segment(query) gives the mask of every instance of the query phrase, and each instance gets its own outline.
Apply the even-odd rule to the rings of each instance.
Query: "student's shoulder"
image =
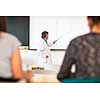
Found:
[[[3,35],[3,36],[5,39],[7,41],[11,43],[18,42],[20,42],[18,38],[10,33],[6,33],[6,31]]]
[[[86,39],[90,34],[88,33],[83,35],[78,36],[71,40],[71,43],[78,43]]]
[[[16,39],[18,38],[10,33],[4,32],[4,36],[7,38],[12,39]]]

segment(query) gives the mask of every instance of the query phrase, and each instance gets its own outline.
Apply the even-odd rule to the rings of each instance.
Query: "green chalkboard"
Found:
[[[28,42],[29,28],[29,16],[8,16],[7,19],[7,32],[8,32],[14,35],[21,41],[23,46],[28,46]]]

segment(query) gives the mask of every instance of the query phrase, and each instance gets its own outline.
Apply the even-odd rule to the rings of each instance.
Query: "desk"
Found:
[[[32,67],[36,67],[40,65],[28,65],[27,67],[26,63],[24,66],[23,64],[23,69],[26,73],[27,70],[32,71],[32,75],[33,73],[31,81],[33,83],[58,83],[59,82],[56,77],[57,77],[57,74],[59,70],[60,66],[60,65],[51,64],[49,65],[45,65],[43,68],[45,69],[43,70],[36,69],[38,70],[32,70]]]
[[[36,83],[59,83],[59,82],[56,77],[57,75],[58,74],[54,71],[46,70],[33,70],[32,73],[33,71],[33,76],[31,82]]]

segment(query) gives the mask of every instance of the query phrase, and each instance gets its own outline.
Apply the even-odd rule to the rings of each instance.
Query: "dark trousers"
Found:
[[[2,82],[7,83],[14,83],[18,81],[19,81],[19,79],[15,79],[12,77],[8,78],[0,77],[0,83],[4,83]]]

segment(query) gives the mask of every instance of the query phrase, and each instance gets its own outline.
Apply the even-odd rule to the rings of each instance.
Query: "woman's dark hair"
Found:
[[[91,20],[93,26],[96,25],[100,24],[100,16],[87,16],[87,18]]]
[[[41,38],[42,37],[44,39],[48,33],[47,31],[43,31],[42,34]]]
[[[7,17],[5,16],[0,16],[0,31],[5,32],[7,32]]]

